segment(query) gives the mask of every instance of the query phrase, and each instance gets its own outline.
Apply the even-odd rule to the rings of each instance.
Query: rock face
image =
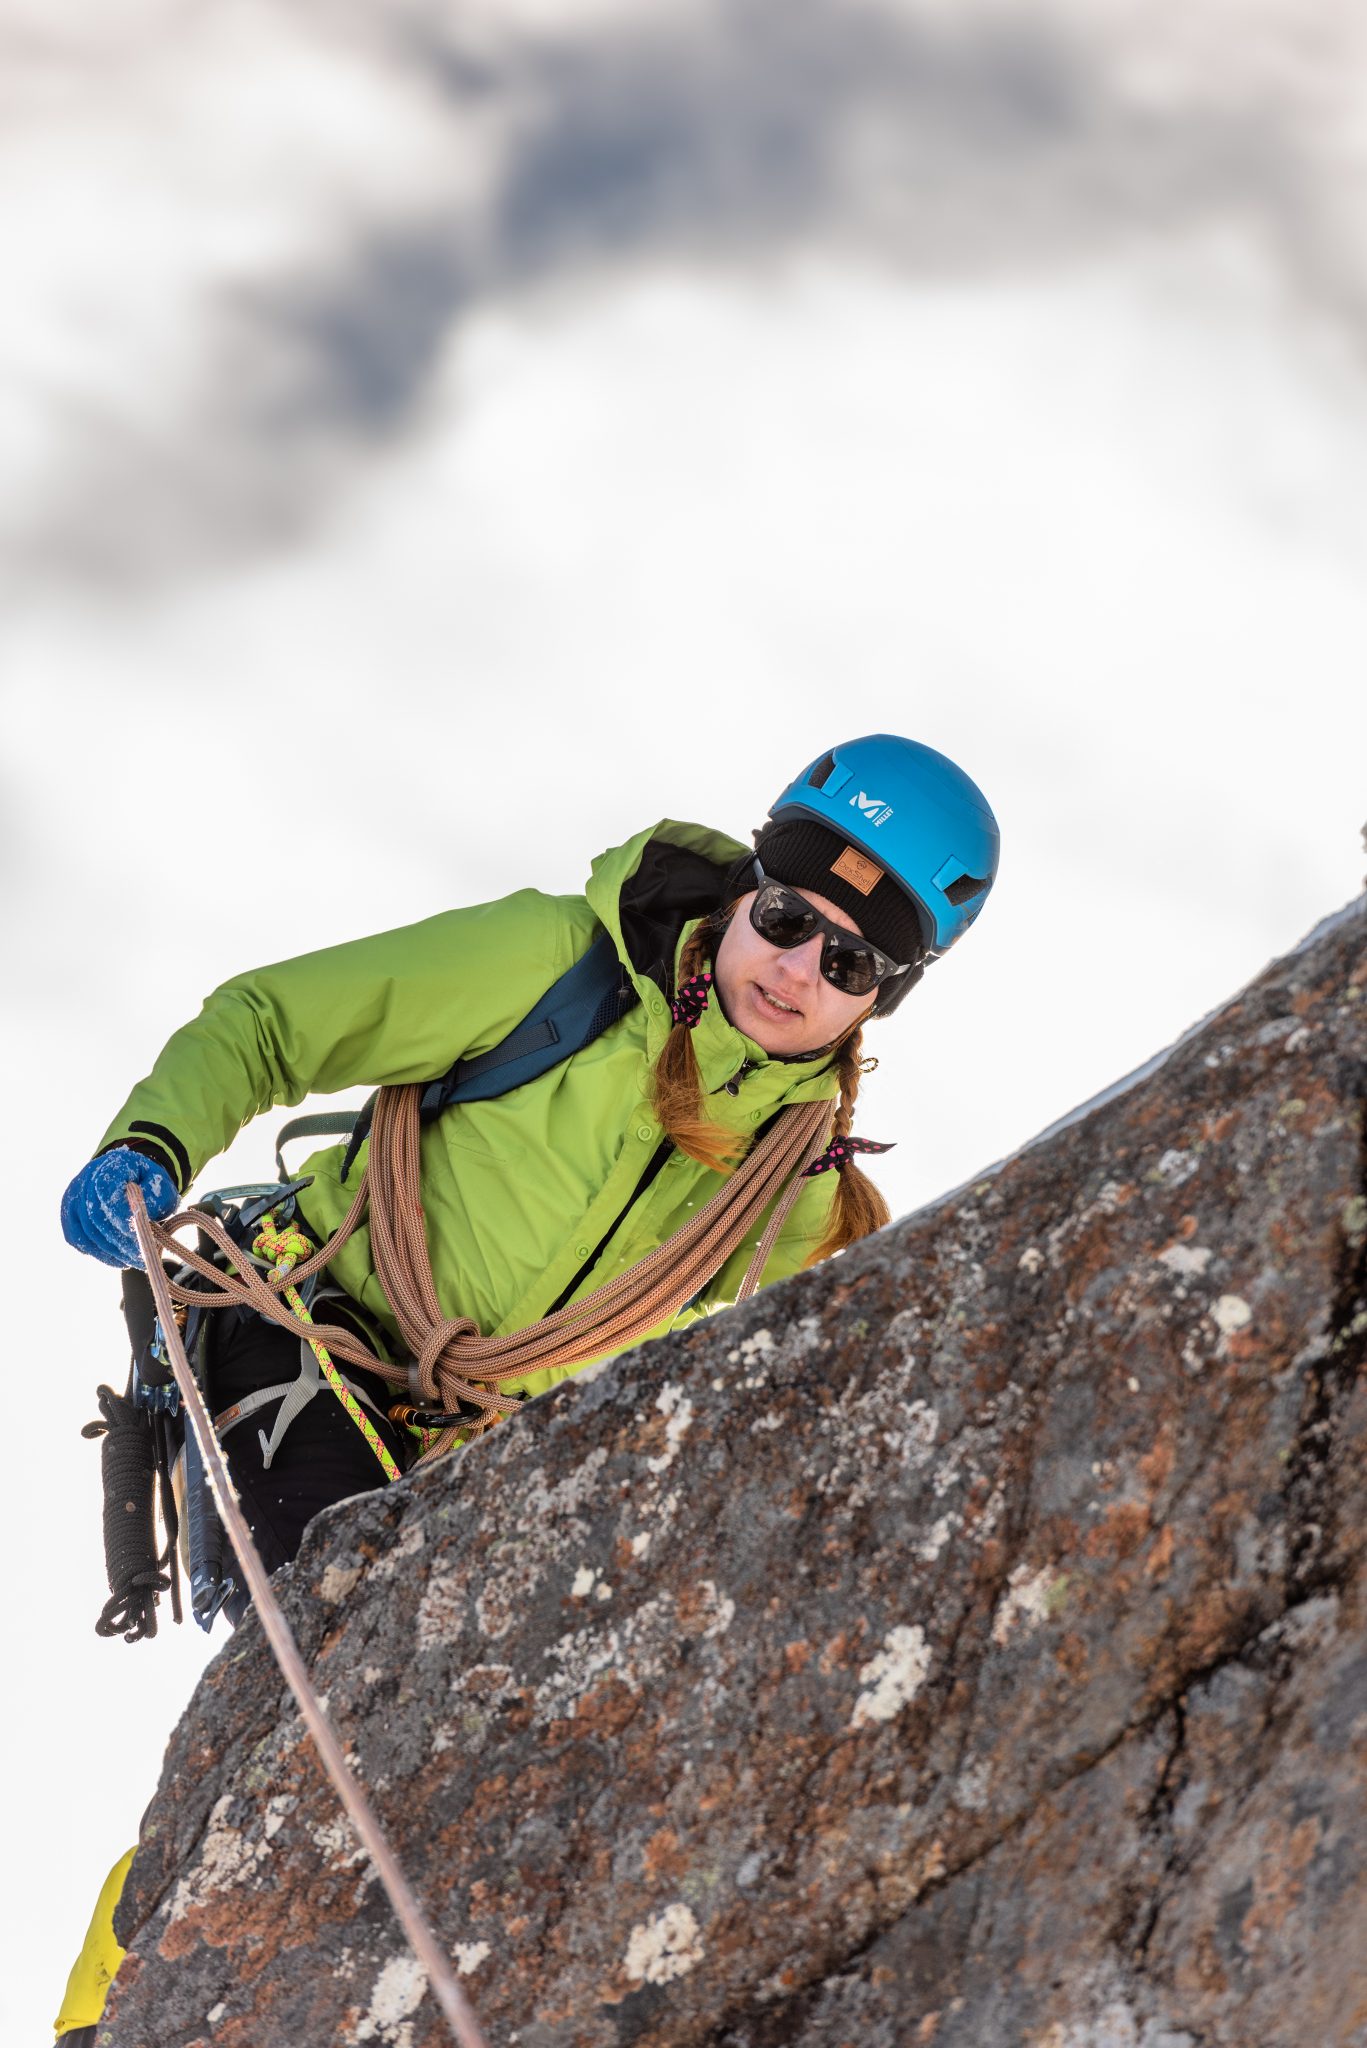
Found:
[[[1367,960],[1362,902],[1265,975],[1136,1085],[958,1195],[716,1321],[574,1381],[442,1468],[329,1513],[282,1584],[293,1626],[411,1877],[460,1969],[494,2048],[614,2048],[622,2042],[744,2048],[1303,2048],[1367,2043],[1367,1376]],[[431,2048],[448,2038],[250,1621],[210,1668],[172,1745],[120,1922],[130,1948],[100,2038],[110,2048],[366,2043]]]

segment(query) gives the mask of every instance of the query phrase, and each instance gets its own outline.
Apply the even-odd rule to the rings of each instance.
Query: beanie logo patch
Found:
[[[863,895],[868,896],[883,877],[884,870],[853,847],[847,844],[831,866],[830,872],[848,883]]]

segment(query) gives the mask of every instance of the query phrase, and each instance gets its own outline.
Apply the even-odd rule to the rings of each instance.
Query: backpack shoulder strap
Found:
[[[497,1097],[533,1079],[588,1045],[640,1000],[633,983],[622,971],[612,936],[603,930],[588,951],[559,978],[515,1029],[497,1046],[481,1054],[457,1060],[443,1077],[428,1084],[420,1101],[420,1118],[429,1122],[452,1104]]]
[[[633,983],[621,966],[612,934],[602,930],[589,949],[542,996],[523,1020],[496,1046],[474,1057],[457,1059],[444,1075],[426,1084],[420,1102],[420,1119],[430,1122],[455,1103],[496,1098],[536,1078],[592,1042],[641,1000]],[[344,1182],[356,1155],[369,1130],[375,1099],[373,1095],[358,1113],[324,1112],[291,1119],[278,1135],[276,1159],[290,1138],[319,1135],[350,1136],[341,1176]]]

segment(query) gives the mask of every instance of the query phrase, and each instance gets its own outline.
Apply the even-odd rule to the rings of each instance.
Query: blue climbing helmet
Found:
[[[867,855],[911,899],[927,963],[947,952],[980,914],[997,873],[1000,839],[996,818],[981,790],[954,762],[928,746],[899,736],[875,734],[838,745],[811,762],[777,797],[759,845],[779,826],[811,819]],[[881,1015],[890,1011],[920,976],[909,974],[883,986],[876,1008]],[[839,895],[838,883],[825,892]]]

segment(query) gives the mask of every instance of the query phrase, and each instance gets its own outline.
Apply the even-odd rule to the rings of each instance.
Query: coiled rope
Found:
[[[262,1275],[249,1266],[218,1221],[192,1208],[150,1228],[157,1250],[170,1253],[205,1283],[203,1288],[168,1282],[172,1301],[205,1309],[246,1305],[273,1322],[297,1328],[297,1317],[283,1294],[323,1267],[354,1234],[368,1209],[375,1271],[414,1361],[411,1367],[380,1359],[352,1332],[331,1324],[314,1324],[310,1341],[435,1409],[470,1417],[443,1429],[418,1462],[438,1457],[456,1441],[477,1437],[517,1406],[507,1386],[547,1367],[577,1365],[646,1336],[700,1292],[773,1207],[737,1296],[743,1300],[753,1292],[811,1163],[822,1151],[833,1111],[828,1100],[789,1106],[712,1197],[672,1237],[610,1282],[522,1330],[485,1338],[472,1319],[443,1313],[433,1279],[419,1179],[419,1087],[382,1088],[376,1104],[368,1164],[350,1209],[329,1243],[289,1271]],[[226,1273],[200,1253],[178,1243],[173,1232],[190,1225],[207,1234],[237,1271]]]
[[[155,1537],[154,1498],[156,1471],[153,1441],[143,1413],[107,1385],[98,1386],[97,1395],[102,1419],[86,1425],[80,1434],[88,1439],[102,1437],[103,1531],[107,1578],[112,1592],[95,1626],[98,1634],[107,1637],[122,1633],[129,1643],[156,1636],[157,1596],[172,1586],[173,1534],[169,1532],[165,1549],[159,1552]],[[180,1617],[178,1601],[174,1601],[177,1621]]]

